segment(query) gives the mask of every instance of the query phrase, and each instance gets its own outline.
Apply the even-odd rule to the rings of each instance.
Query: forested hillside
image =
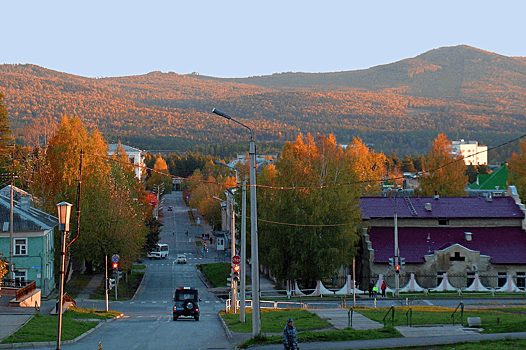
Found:
[[[99,78],[87,78],[54,71],[32,65],[0,65],[0,92],[4,94],[13,130],[19,140],[24,141],[25,130],[36,120],[48,117],[58,121],[62,115],[79,116],[88,127],[97,127],[111,141],[119,140],[144,149],[189,149],[197,145],[243,142],[249,136],[234,124],[209,113],[215,106],[253,128],[259,144],[294,140],[299,133],[334,133],[339,143],[348,143],[357,135],[378,151],[400,155],[425,153],[439,131],[447,134],[452,138],[475,139],[490,147],[526,132],[526,59],[507,57],[466,46],[457,46],[432,50],[416,57],[364,70],[332,73],[286,73],[240,79],[222,79],[197,75],[155,72],[138,76]]]

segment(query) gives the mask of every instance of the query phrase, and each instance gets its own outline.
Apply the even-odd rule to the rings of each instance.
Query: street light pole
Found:
[[[401,189],[396,189],[394,200],[394,256],[395,278],[395,294],[398,298],[399,296],[400,283],[399,270],[396,270],[399,265],[399,256],[398,235],[397,214],[397,210],[396,201],[398,193]]]
[[[256,181],[256,172],[255,159],[256,155],[255,146],[252,129],[236,120],[227,114],[215,108],[211,112],[215,114],[232,121],[249,130],[250,134],[249,156],[250,158],[250,185],[251,233],[251,239],[252,283],[252,332],[253,336],[261,334],[260,313],[260,302],[259,294],[260,290],[259,281],[259,269],[258,246],[257,219]]]
[[[71,210],[72,204],[66,202],[62,202],[57,204],[59,223],[59,230],[62,231],[61,248],[61,254],[60,273],[61,277],[60,281],[60,285],[59,304],[57,305],[58,317],[57,344],[57,350],[60,350],[61,342],[62,316],[62,311],[64,290],[66,250],[66,236],[69,231],[69,227]]]

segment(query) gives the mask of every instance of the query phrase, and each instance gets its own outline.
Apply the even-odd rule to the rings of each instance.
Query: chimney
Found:
[[[20,206],[22,210],[28,212],[30,208],[30,197],[26,195],[22,195],[20,199]]]
[[[425,203],[425,208],[427,211],[431,211],[432,210],[432,206],[431,203]]]
[[[436,189],[435,192],[434,199],[437,200],[439,199],[438,191]]]

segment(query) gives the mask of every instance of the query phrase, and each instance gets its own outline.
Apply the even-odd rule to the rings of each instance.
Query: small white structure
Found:
[[[135,166],[135,176],[139,179],[141,179],[142,174],[144,166],[144,157],[143,152],[139,149],[135,148],[125,145],[121,144],[121,145],[126,153],[131,164]],[[118,144],[108,144],[108,155],[111,156],[116,154],[117,150]]]
[[[460,155],[464,157],[464,161],[466,165],[488,165],[487,154],[488,146],[479,146],[478,141],[466,141],[463,139],[451,142],[451,153],[456,156]]]

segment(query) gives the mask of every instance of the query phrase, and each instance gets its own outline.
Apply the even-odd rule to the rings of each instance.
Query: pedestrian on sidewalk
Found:
[[[385,282],[386,281],[383,281],[381,287],[382,297],[385,298],[386,298],[386,290],[387,286]]]
[[[369,290],[369,297],[372,298],[373,296],[373,289],[375,285],[374,280],[371,280],[371,281],[369,285],[368,292]]]
[[[376,299],[377,297],[378,287],[375,285],[373,288],[373,298]]]
[[[282,341],[285,350],[299,350],[298,346],[297,331],[296,327],[293,325],[293,321],[292,317],[287,319],[287,324],[283,330]]]

